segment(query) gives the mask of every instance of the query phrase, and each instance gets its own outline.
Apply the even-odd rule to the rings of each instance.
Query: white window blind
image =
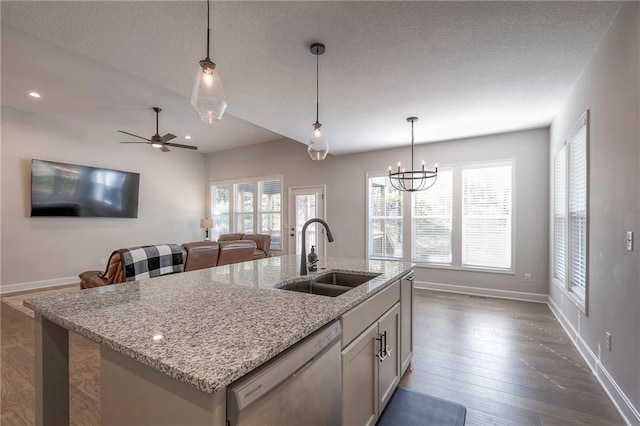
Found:
[[[241,233],[254,233],[254,183],[252,182],[234,183],[234,200],[235,200],[233,213],[234,219],[234,232]]]
[[[512,163],[496,163],[491,164],[464,166],[462,170],[463,199],[462,226],[462,266],[503,269],[511,269],[512,201]]]
[[[222,234],[230,232],[230,185],[217,185],[211,187],[212,201],[212,217],[214,225],[212,229],[212,240],[216,240]]]
[[[587,129],[586,119],[568,143],[569,148],[568,171],[569,186],[568,207],[568,236],[570,248],[569,253],[570,270],[569,274],[570,278],[569,284],[578,294],[583,293],[586,285],[586,267],[587,216]]]
[[[563,147],[556,155],[554,161],[554,277],[564,283],[566,279],[566,263],[567,241],[566,224],[567,220],[566,209],[567,205],[566,194],[567,187],[566,182],[566,149]]]
[[[212,238],[217,239],[221,234],[228,233],[266,234],[271,236],[271,249],[282,249],[282,178],[266,178],[264,179],[253,179],[231,182],[220,182],[211,184],[211,216],[213,220]]]
[[[281,246],[281,180],[268,180],[258,182],[258,233],[263,234],[271,235],[271,244],[276,247]]]
[[[368,258],[383,259],[402,259],[403,254],[402,241],[403,222],[402,218],[403,212],[403,194],[392,187],[387,176],[368,177],[368,215],[367,234]]]
[[[439,168],[438,172],[437,181],[429,190],[412,193],[412,261],[419,262],[445,264],[452,264],[452,189],[452,169]]]

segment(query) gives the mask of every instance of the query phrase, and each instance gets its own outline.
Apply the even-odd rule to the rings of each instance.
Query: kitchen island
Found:
[[[201,408],[210,413],[214,423],[225,424],[224,390],[227,386],[319,329],[398,281],[412,269],[412,264],[394,261],[373,261],[327,258],[320,262],[317,275],[332,271],[347,271],[381,274],[336,298],[282,290],[278,288],[299,280],[299,259],[293,254],[85,290],[62,295],[26,300],[25,305],[36,312],[36,406],[37,424],[68,424],[68,329],[101,344],[101,368],[109,368],[111,373],[117,372],[114,366],[139,378],[139,384],[131,383],[132,388],[150,383],[188,400],[195,398]],[[172,397],[159,393],[157,411],[161,412],[163,400]],[[110,395],[102,395],[102,402]]]

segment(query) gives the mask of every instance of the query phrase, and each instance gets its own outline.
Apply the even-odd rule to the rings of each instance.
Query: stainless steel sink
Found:
[[[304,293],[335,297],[340,295],[376,277],[381,274],[360,274],[340,272],[330,272],[313,278],[286,284],[278,288],[280,289]]]
[[[338,286],[353,288],[358,286],[380,275],[381,274],[362,274],[342,272],[332,272],[317,276],[311,280],[315,283],[321,283]]]

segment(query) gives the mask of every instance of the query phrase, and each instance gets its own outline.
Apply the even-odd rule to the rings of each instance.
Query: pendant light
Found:
[[[389,165],[389,179],[391,184],[395,189],[400,191],[415,192],[428,189],[434,185],[437,179],[438,168],[436,163],[434,170],[426,170],[424,161],[422,161],[421,169],[413,170],[414,154],[414,122],[419,119],[416,117],[408,117],[407,121],[411,123],[411,170],[407,171],[401,167],[401,163],[398,163],[396,172],[392,173],[392,167]]]
[[[216,64],[212,62],[209,56],[210,48],[210,2],[207,0],[207,53],[206,58],[200,61],[196,75],[191,100],[191,104],[199,113],[201,120],[210,124],[220,120],[225,112],[227,105],[225,94],[218,74],[216,70]]]
[[[322,124],[319,121],[319,56],[323,54],[326,49],[324,44],[320,43],[313,43],[310,47],[311,53],[316,56],[316,120],[312,127],[310,142],[308,146],[308,152],[312,160],[317,161],[324,160],[329,152],[329,147],[325,140],[322,128]]]

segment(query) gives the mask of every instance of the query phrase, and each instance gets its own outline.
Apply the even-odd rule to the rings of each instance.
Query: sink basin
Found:
[[[352,289],[352,287],[350,287],[321,283],[317,283],[311,280],[304,280],[286,284],[281,287],[277,287],[280,289],[304,293],[335,297],[340,295]]]
[[[313,278],[286,284],[278,288],[280,289],[304,293],[335,297],[340,295],[376,277],[381,274],[361,274],[341,272],[330,272]]]
[[[319,283],[352,288],[356,287],[380,275],[381,274],[362,274],[342,272],[331,272],[329,273],[317,276],[311,280],[315,283]]]

